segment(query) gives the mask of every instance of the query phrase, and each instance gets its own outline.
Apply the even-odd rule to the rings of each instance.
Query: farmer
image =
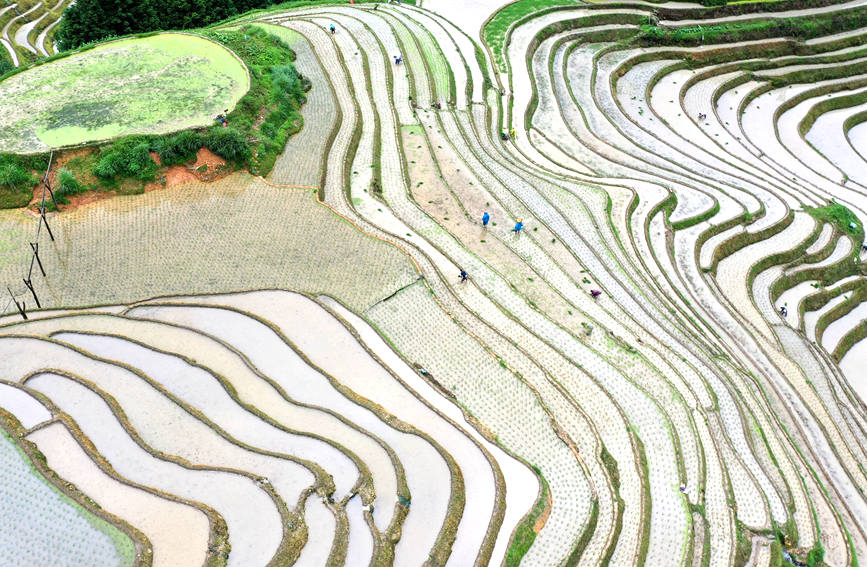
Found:
[[[597,290],[595,289],[590,291],[591,296],[595,299],[596,298],[598,298],[601,294],[602,293],[601,290]]]
[[[522,219],[518,219],[515,224],[512,232],[519,233],[522,231],[524,225],[523,224]]]
[[[516,139],[516,130],[513,126],[510,130],[510,136],[512,140]]]
[[[482,219],[483,227],[487,227],[488,224],[490,220],[490,216],[488,212],[484,212]]]
[[[504,129],[501,133],[501,138],[503,141],[507,141],[509,140],[509,136],[507,132]]]
[[[400,65],[402,62],[402,57],[399,53],[398,55],[395,55],[394,58],[395,65]]]
[[[468,277],[468,275],[466,271],[462,269],[461,268],[460,275],[460,282],[463,283],[467,281]]]
[[[335,34],[336,30],[336,26],[332,23],[329,28],[331,34]]]
[[[780,308],[780,312],[781,316],[786,317],[787,317],[787,309],[785,306],[781,306]]]

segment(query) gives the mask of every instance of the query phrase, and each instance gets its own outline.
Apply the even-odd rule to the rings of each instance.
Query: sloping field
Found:
[[[191,520],[187,565],[205,555],[207,565],[763,567],[860,565],[867,559],[867,384],[863,370],[867,348],[867,187],[864,125],[867,100],[867,15],[862,1],[739,3],[711,9],[680,3],[542,1],[455,3],[433,0],[419,7],[395,4],[315,5],[265,11],[253,16],[292,42],[298,71],[312,82],[302,134],[292,139],[267,181],[240,173],[208,186],[192,184],[94,203],[49,218],[58,241],[41,249],[47,277],[36,286],[46,310],[0,319],[0,406],[15,415],[25,436],[98,501],[127,492],[130,503],[109,509],[118,527],[128,522],[161,561],[178,543],[150,520],[163,509],[176,509]],[[36,220],[10,210],[1,216],[0,276],[16,282]],[[32,297],[19,283],[10,289],[19,303]],[[60,452],[74,441],[82,451]]]
[[[249,78],[245,66],[232,52],[209,40],[189,34],[160,34],[147,37],[114,41],[19,73],[0,83],[0,112],[4,117],[0,130],[0,152],[39,153],[49,149],[136,133],[164,133],[212,123],[215,115],[233,106],[249,88]]]

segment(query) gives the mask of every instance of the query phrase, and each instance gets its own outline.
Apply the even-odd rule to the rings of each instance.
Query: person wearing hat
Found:
[[[523,228],[523,224],[522,219],[518,219],[513,229],[513,232],[519,233],[521,232]]]

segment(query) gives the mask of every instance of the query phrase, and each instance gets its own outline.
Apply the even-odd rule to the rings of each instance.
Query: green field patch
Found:
[[[249,88],[249,76],[246,67],[231,51],[203,37],[187,34],[165,33],[143,38],[132,38],[107,43],[94,48],[12,76],[0,83],[0,113],[5,117],[0,129],[0,151],[28,153],[137,133],[165,133],[192,127],[211,124],[215,115],[234,106]]]

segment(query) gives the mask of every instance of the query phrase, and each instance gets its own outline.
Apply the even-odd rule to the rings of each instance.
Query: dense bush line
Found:
[[[206,26],[254,9],[261,8],[278,3],[273,0],[197,0],[190,1],[177,0],[78,0],[65,10],[55,36],[61,50],[73,49],[87,43],[113,37],[158,30],[188,29]]]

